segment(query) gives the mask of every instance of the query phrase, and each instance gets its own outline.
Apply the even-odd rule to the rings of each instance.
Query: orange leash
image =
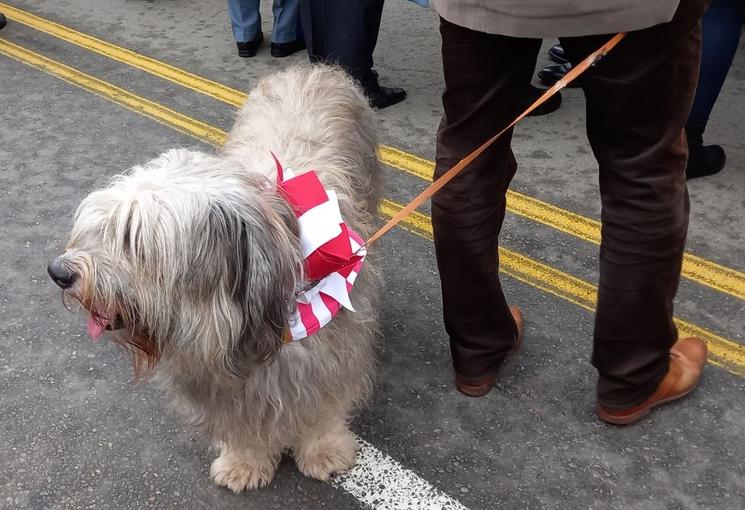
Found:
[[[586,58],[552,86],[539,98],[506,127],[462,159],[439,178],[432,183],[414,199],[397,213],[384,225],[368,239],[364,246],[369,246],[376,241],[436,193],[482,153],[501,136],[536,108],[546,101],[602,58],[624,38],[627,33],[623,32],[617,34],[601,47]]]

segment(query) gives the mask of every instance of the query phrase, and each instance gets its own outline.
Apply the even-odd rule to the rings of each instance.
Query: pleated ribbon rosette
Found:
[[[277,188],[279,193],[292,207],[299,223],[301,249],[305,260],[305,274],[308,282],[316,282],[313,286],[298,293],[295,312],[289,321],[286,341],[296,341],[308,337],[330,322],[343,307],[354,312],[349,293],[365,261],[366,249],[360,249],[364,242],[358,234],[347,227],[342,219],[335,191],[325,189],[315,172],[311,171],[295,176],[290,168],[284,169],[275,157],[277,169]]]

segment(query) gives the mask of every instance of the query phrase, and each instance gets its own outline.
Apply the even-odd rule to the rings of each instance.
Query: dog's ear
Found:
[[[236,195],[213,204],[210,211],[209,229],[215,235],[225,257],[224,292],[234,311],[228,318],[231,325],[231,341],[227,347],[225,363],[230,371],[238,375],[246,375],[253,363],[271,362],[278,353],[287,329],[289,316],[294,307],[295,290],[302,271],[302,256],[299,249],[297,220],[290,206],[271,190],[265,189],[248,198]]]

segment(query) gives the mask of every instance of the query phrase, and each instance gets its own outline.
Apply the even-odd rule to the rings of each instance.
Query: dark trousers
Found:
[[[300,0],[300,17],[311,62],[321,62],[338,64],[360,83],[365,91],[369,94],[377,93],[379,87],[376,74],[373,70],[373,54],[377,40],[384,2],[383,0]]]
[[[703,39],[701,64],[698,84],[692,108],[688,120],[688,126],[696,128],[704,129],[726,78],[739,44],[742,27],[745,17],[745,0],[712,0],[702,20],[702,35]]]
[[[687,151],[683,129],[696,86],[700,47],[700,22],[706,0],[682,0],[672,22],[631,33],[607,56],[580,79],[586,99],[587,135],[599,165],[602,229],[599,290],[595,324],[593,362],[599,373],[598,400],[606,406],[625,407],[640,403],[654,391],[668,370],[669,350],[678,337],[672,320],[673,300],[677,290],[688,223],[689,205],[685,177]],[[476,379],[493,374],[511,347],[517,332],[498,278],[498,237],[505,213],[505,193],[517,167],[508,132],[433,198],[432,216],[437,260],[442,286],[445,327],[449,335],[454,368],[463,377]],[[444,113],[438,133],[435,177],[440,175],[513,119],[533,72],[541,41],[481,33],[441,20],[442,50],[445,80]],[[609,39],[611,35],[560,39],[573,65]]]

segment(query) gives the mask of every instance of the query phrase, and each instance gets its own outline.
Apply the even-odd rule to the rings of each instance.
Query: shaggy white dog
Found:
[[[49,273],[67,295],[79,301],[90,314],[88,331],[95,338],[109,328],[115,340],[132,352],[136,372],[154,368],[176,406],[207,433],[221,451],[210,470],[215,482],[237,492],[269,484],[283,451],[291,451],[302,474],[322,480],[353,465],[358,445],[347,426],[352,413],[370,392],[376,334],[376,301],[380,280],[370,254],[349,295],[356,313],[344,309],[317,333],[300,341],[286,342],[287,323],[294,311],[298,292],[313,286],[304,276],[304,261],[299,242],[299,225],[292,208],[278,192],[273,154],[298,175],[314,169],[325,187],[336,193],[345,224],[365,238],[372,232],[379,195],[379,176],[372,113],[362,93],[343,72],[324,66],[290,69],[261,79],[243,107],[224,147],[215,154],[183,149],[172,150],[115,178],[110,187],[91,193],[78,208],[66,253],[50,264]]]

